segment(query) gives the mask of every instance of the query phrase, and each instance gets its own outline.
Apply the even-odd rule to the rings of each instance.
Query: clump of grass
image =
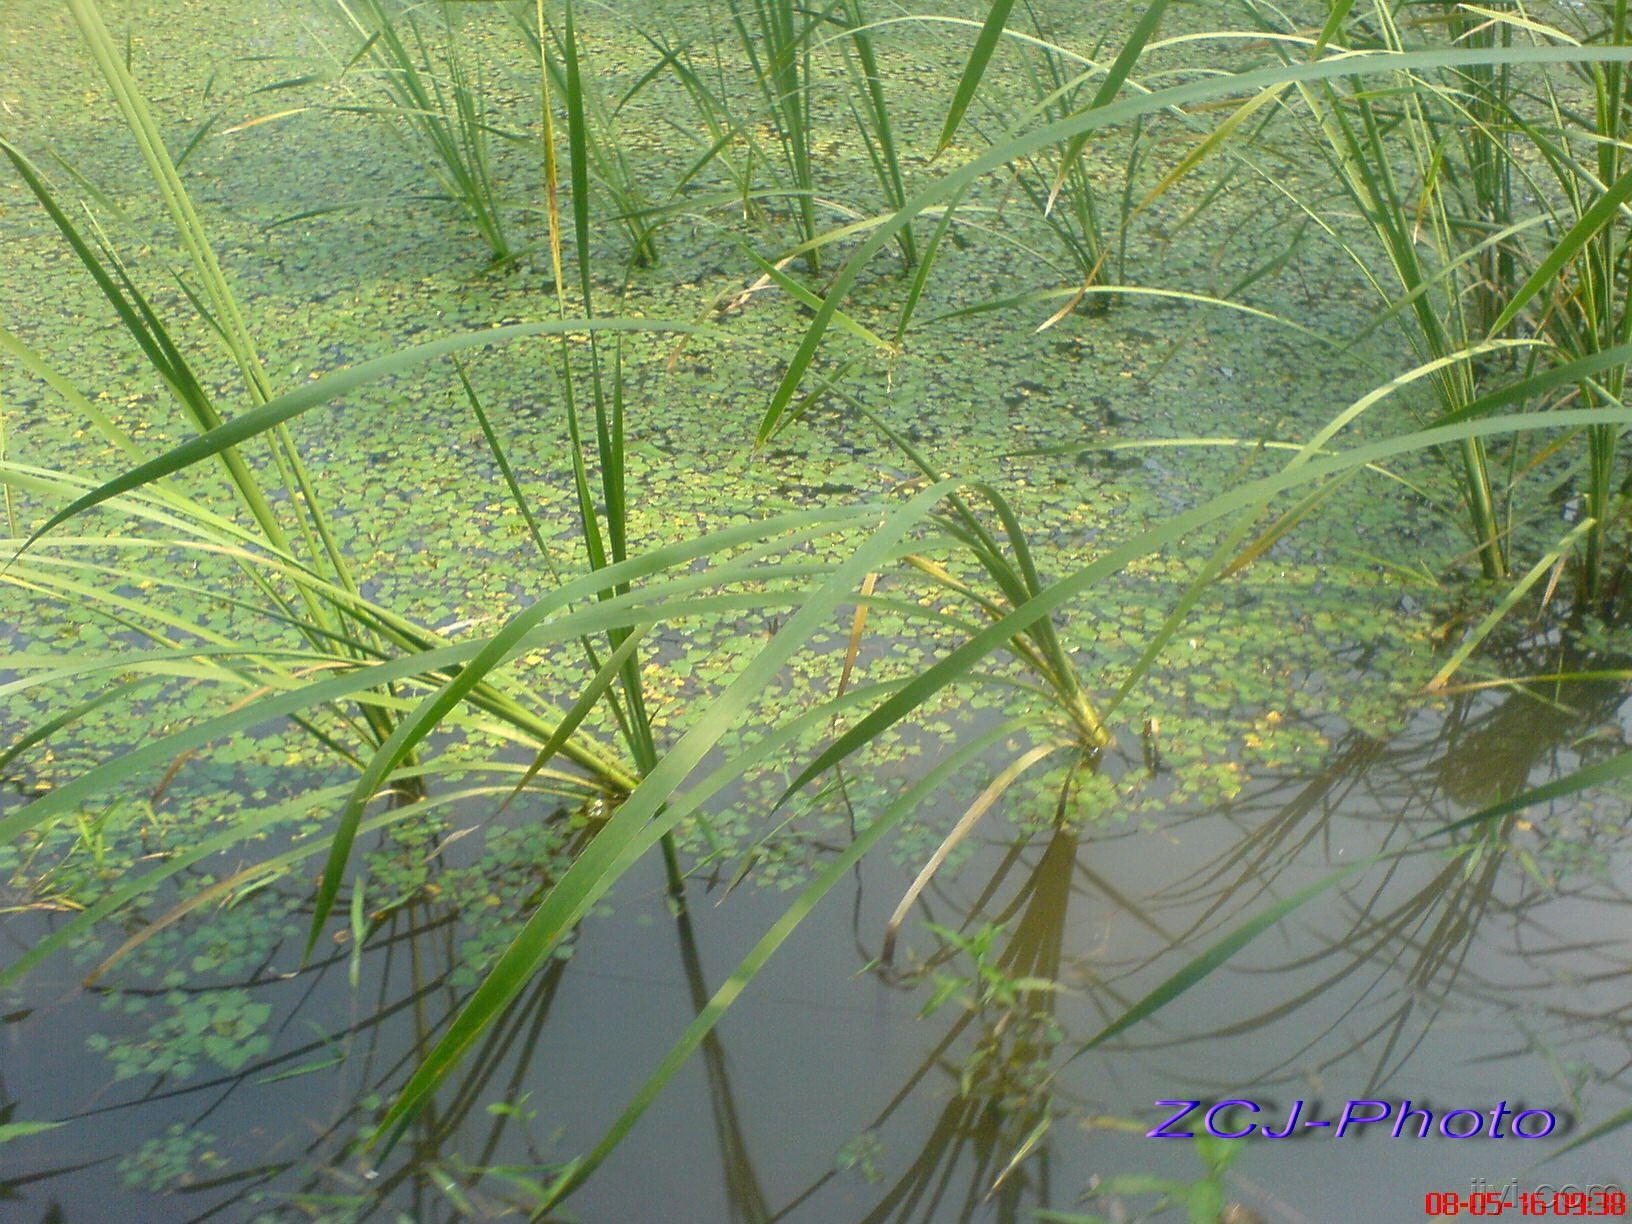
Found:
[[[514,254],[504,218],[505,206],[494,176],[491,139],[504,134],[491,123],[481,57],[466,48],[462,5],[441,0],[428,10],[418,3],[399,8],[394,0],[334,0],[335,6],[362,41],[347,63],[366,62],[386,104],[352,106],[378,115],[398,132],[437,178],[446,196],[478,231],[496,262],[508,262]]]
[[[813,146],[812,33],[818,18],[791,0],[728,0],[731,27],[760,97],[760,112],[771,127],[786,177],[787,190],[791,196],[800,244],[808,244],[818,236]],[[819,247],[807,248],[804,260],[812,273],[820,271]]]
[[[1572,114],[1546,76],[1541,77],[1542,116],[1529,118],[1509,61],[1516,27],[1541,42],[1548,28],[1498,11],[1477,14],[1447,5],[1442,19],[1455,44],[1490,53],[1447,69],[1443,81],[1414,72],[1388,95],[1338,92],[1334,83],[1299,87],[1331,152],[1334,172],[1385,251],[1399,288],[1386,315],[1403,320],[1419,356],[1441,364],[1432,381],[1440,420],[1475,413],[1492,391],[1490,374],[1528,347],[1527,366],[1542,362],[1562,369],[1589,357],[1596,376],[1576,384],[1584,404],[1620,404],[1626,359],[1598,360],[1632,341],[1632,317],[1627,308],[1625,203],[1632,193],[1620,144],[1627,98],[1625,64],[1614,61],[1572,64],[1594,102],[1586,115]],[[1469,441],[1462,446],[1460,492],[1482,571],[1488,579],[1509,574],[1514,488],[1499,488],[1485,446]],[[1588,601],[1602,597],[1606,534],[1617,521],[1614,485],[1619,429],[1602,424],[1586,430],[1583,596]],[[1624,45],[1625,13],[1618,5],[1585,9],[1586,41]],[[1367,23],[1382,51],[1403,50],[1405,39],[1391,12],[1379,7]],[[1555,190],[1548,192],[1513,146],[1519,134],[1553,174]],[[1516,178],[1541,210],[1529,216],[1514,215]],[[1539,253],[1528,240],[1539,231],[1547,237]],[[1558,31],[1555,45],[1576,45],[1578,40]],[[1510,453],[1505,467],[1518,471],[1518,455]]]
[[[530,48],[533,62],[542,66],[539,82],[544,107],[554,106],[553,97],[569,98],[568,107],[578,109],[584,117],[582,137],[592,177],[606,192],[613,205],[615,219],[627,230],[633,264],[647,268],[658,263],[657,211],[647,195],[626,152],[617,121],[617,112],[635,91],[626,94],[616,105],[609,105],[593,71],[583,71],[584,49],[574,22],[572,57],[580,62],[569,83],[568,52],[560,26],[549,22],[547,13],[524,3],[506,8]]]
[[[659,65],[665,67],[683,88],[702,127],[667,113],[663,118],[671,133],[699,152],[671,187],[677,195],[708,168],[717,165],[723,169],[732,188],[727,201],[735,206],[743,222],[758,214],[758,196],[755,190],[756,163],[766,160],[749,124],[735,114],[730,102],[730,89],[726,81],[726,64],[719,39],[709,43],[710,63],[699,62],[690,41],[668,33],[641,30],[642,37],[659,53]]]
[[[1035,563],[1032,547],[1013,507],[994,487],[978,486],[978,492],[998,518],[1007,549],[960,493],[951,493],[933,521],[986,576],[991,594],[971,585],[928,557],[911,553],[904,560],[944,591],[973,606],[983,618],[996,622],[1043,592],[1044,584]],[[1040,681],[1059,715],[1064,734],[1085,754],[1093,758],[1110,743],[1110,735],[1049,619],[1044,617],[1006,645],[1028,671]],[[934,482],[938,474],[925,456],[903,435],[854,396],[841,392],[846,402],[869,421],[917,469],[924,481]]]
[[[721,166],[733,188],[728,197],[704,197],[705,204],[734,203],[744,220],[766,216],[770,201],[787,201],[796,227],[791,253],[802,258],[810,271],[819,272],[821,250],[835,239],[819,230],[814,146],[815,92],[834,83],[819,76],[823,52],[835,46],[843,66],[843,99],[885,205],[896,210],[906,203],[908,188],[897,124],[874,36],[878,25],[860,0],[842,0],[821,10],[801,10],[783,0],[731,0],[727,13],[730,38],[711,26],[705,63],[695,52],[695,40],[642,30],[661,58],[624,95],[621,106],[668,72],[681,84],[702,124],[702,130],[669,116],[669,126],[700,152],[672,186],[674,201],[645,208],[648,216],[682,207],[681,193],[711,165]],[[916,237],[909,228],[896,235],[904,265],[910,272],[919,262]],[[753,85],[747,92],[739,89],[742,70]],[[759,186],[761,170],[772,175],[770,186]]]
[[[1382,93],[1357,83],[1346,91],[1336,79],[1296,86],[1328,158],[1332,174],[1376,240],[1386,272],[1377,274],[1368,255],[1348,247],[1360,268],[1402,324],[1420,362],[1437,364],[1429,380],[1438,416],[1455,417],[1480,397],[1480,354],[1489,351],[1475,304],[1482,279],[1469,231],[1480,201],[1471,210],[1465,192],[1504,173],[1505,153],[1481,138],[1464,145],[1480,152],[1471,166],[1456,158],[1447,135],[1466,119],[1451,94],[1422,74],[1396,76],[1396,88]],[[1460,446],[1460,491],[1482,572],[1490,580],[1506,576],[1507,548],[1489,454],[1482,440],[1469,439]],[[1405,43],[1391,13],[1380,8],[1371,16],[1383,50],[1400,51]],[[1510,235],[1500,231],[1483,240],[1492,243]]]
[[[1529,260],[1522,285],[1505,285],[1500,312],[1489,324],[1493,336],[1522,321],[1548,340],[1566,361],[1576,362],[1625,349],[1632,340],[1632,279],[1628,272],[1632,170],[1625,146],[1628,108],[1632,103],[1632,74],[1623,62],[1571,64],[1571,72],[1588,102],[1584,108],[1544,77],[1535,85],[1541,114],[1527,117],[1521,108],[1525,97],[1499,77],[1503,87],[1483,86],[1497,112],[1489,126],[1521,133],[1551,177],[1552,191],[1531,187],[1547,214],[1547,234],[1554,242]],[[1591,518],[1581,575],[1583,601],[1608,609],[1614,601],[1608,559],[1610,530],[1624,521],[1624,483],[1617,478],[1620,430],[1601,426],[1588,430],[1584,486],[1585,515]],[[1555,26],[1524,16],[1518,32],[1542,46],[1625,45],[1629,35],[1626,5],[1597,0],[1559,12]],[[1623,402],[1627,369],[1624,356],[1575,385],[1583,404],[1614,405]],[[1518,16],[1496,13],[1485,24],[1510,45]]]

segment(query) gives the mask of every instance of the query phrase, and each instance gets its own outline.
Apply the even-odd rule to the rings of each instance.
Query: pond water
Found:
[[[1021,744],[1003,743],[960,773],[820,903],[600,1169],[553,1217],[589,1221],[1136,1221],[1155,1205],[1149,1178],[1194,1186],[1210,1175],[1197,1144],[1146,1139],[1161,1100],[1253,1098],[1278,1122],[1297,1101],[1331,1119],[1352,1099],[1552,1110],[1562,1121],[1548,1144],[1307,1134],[1231,1145],[1222,1179],[1230,1224],[1417,1220],[1427,1191],[1632,1182],[1627,1126],[1531,1167],[1629,1108],[1632,875],[1623,790],[1585,790],[1449,837],[1426,834],[1628,745],[1632,716],[1621,680],[1423,694],[1450,641],[1485,609],[1447,502],[1439,464],[1409,455],[1387,483],[1350,482],[1253,566],[1200,597],[1181,634],[1118,711],[1119,740],[1062,805],[1059,761],[1008,790],[931,880],[884,964],[885,927],[920,865]],[[870,753],[772,819],[785,761],[743,781],[680,832],[687,906],[675,908],[656,855],[623,878],[387,1155],[355,1147],[604,811],[532,796],[506,810],[483,761],[518,772],[531,752],[469,732],[427,742],[427,759],[469,766],[426,785],[436,807],[367,838],[325,941],[301,964],[317,859],[256,875],[257,864],[325,837],[339,797],[300,798],[355,776],[284,721],[166,763],[0,858],[0,964],[11,964],[134,873],[159,869],[226,825],[289,806],[263,836],[206,859],[0,991],[0,1123],[61,1123],[0,1144],[0,1218],[56,1222],[524,1218],[561,1163],[588,1150],[810,874],[950,749],[1028,700],[971,685],[938,698]],[[1074,269],[1001,181],[976,190],[901,354],[851,350],[870,404],[947,470],[989,479],[1010,497],[1051,575],[1267,466],[1257,446],[1108,451],[1176,436],[1299,441],[1409,361],[1351,268],[1314,242],[1288,193],[1238,181],[1192,226],[1199,183],[1158,204],[1127,246],[1128,281],[1248,298],[1258,317],[1133,296],[1038,332],[1052,304],[965,316],[968,307],[1073,282]],[[139,2],[117,9],[118,28],[178,147],[202,129],[185,169],[280,386],[441,333],[548,315],[555,299],[544,257],[496,271],[451,210],[423,200],[424,165],[305,78],[333,27],[286,6]],[[291,423],[368,598],[457,639],[494,624],[552,587],[449,369],[418,368]],[[890,496],[905,465],[855,417],[816,408],[757,453],[752,430],[808,317],[785,297],[762,292],[687,343],[628,339],[631,551],[794,507]],[[0,5],[0,104],[37,161],[59,152],[109,201],[114,240],[225,405],[242,407],[232,371],[170,277],[175,244],[61,5]],[[27,191],[0,180],[0,287],[20,334],[149,446],[187,430]],[[625,276],[618,230],[596,231],[605,299],[630,312],[692,321],[760,275],[742,248],[780,249],[775,225],[699,204],[662,231],[660,265]],[[562,567],[580,565],[565,428],[546,352],[522,346],[471,355],[467,366]],[[1088,591],[1059,616],[1061,636],[1095,696],[1115,690],[1217,539],[1204,531]],[[46,653],[145,648],[131,631],[12,583],[0,587],[0,749],[96,687],[34,685]],[[170,674],[6,764],[0,817],[113,755],[243,696]],[[643,651],[659,740],[670,743],[777,624],[757,611],[655,630]],[[913,174],[930,174],[942,91],[967,49],[944,28],[901,24],[879,40]],[[118,463],[58,397],[5,369],[6,454],[86,478]],[[1626,668],[1626,631],[1587,626],[1566,640],[1546,620],[1493,635],[1462,679]],[[1086,1043],[1180,968],[1274,904],[1375,855],[1379,860],[1296,909],[1168,1006],[1092,1049]],[[165,632],[286,638],[229,601],[237,572],[194,557]],[[848,610],[713,760],[832,691]],[[683,92],[670,81],[619,112],[637,171],[667,189]],[[878,610],[859,649],[862,682],[915,675],[951,641]],[[499,121],[532,122],[534,63],[501,20],[483,28]],[[591,10],[583,28],[609,88],[634,82],[653,56],[615,11]],[[821,110],[824,191],[837,199],[869,170],[837,107]],[[892,328],[906,278],[882,255],[846,307],[871,327]],[[520,235],[538,241],[537,165],[506,145],[497,165]],[[518,659],[517,684],[570,699],[584,680],[576,655]],[[657,2],[627,6],[640,21],[696,37],[702,17]],[[1385,437],[1421,406],[1388,401],[1344,436]],[[1220,5],[1175,6],[1169,32],[1225,22]],[[1517,527],[1527,544],[1556,539],[1551,506]],[[189,472],[209,505],[231,507],[216,472]],[[1108,144],[1089,153],[1111,183],[1125,162]],[[51,507],[29,493],[16,506],[26,524]],[[916,600],[923,590],[886,576],[879,591]],[[612,744],[616,731],[598,709],[585,729]],[[1143,173],[1178,154],[1157,139]]]
[[[1624,1070],[1632,1053],[1624,1002],[1632,862],[1618,851],[1561,884],[1536,826],[1568,827],[1591,817],[1579,802],[1536,808],[1504,840],[1415,850],[1302,908],[1160,1016],[1095,1050],[1068,1057],[1115,1014],[1242,918],[1343,866],[1465,814],[1487,796],[1491,754],[1536,781],[1573,762],[1578,738],[1626,735],[1619,695],[1606,691],[1597,709],[1546,719],[1529,696],[1465,698],[1386,742],[1350,736],[1316,773],[1266,779],[1224,809],[1183,815],[1161,830],[1018,832],[996,811],[982,823],[977,850],[930,885],[923,911],[944,932],[992,935],[982,960],[1011,979],[1052,979],[1060,990],[1019,989],[1018,1007],[970,1007],[956,998],[925,1017],[926,979],[975,976],[970,950],[911,923],[890,968],[877,963],[883,929],[911,873],[873,857],[804,925],[571,1207],[587,1220],[1027,1220],[1033,1208],[1114,1211],[1116,1198],[1083,1199],[1096,1185],[1135,1173],[1195,1181],[1203,1171],[1191,1144],[1145,1139],[1159,1100],[1248,1098],[1287,1110],[1300,1098],[1332,1118],[1348,1099],[1410,1099],[1437,1109],[1548,1108],[1568,1136],[1624,1106]],[[83,1044],[92,1035],[141,1037],[147,1025],[97,1009],[69,974],[37,973],[5,1020],[4,1094],[17,1116],[67,1119],[70,1143],[46,1133],[8,1147],[4,1185],[20,1218],[160,1220],[362,1208],[369,1218],[451,1219],[500,1213],[526,1198],[493,1169],[540,1170],[593,1142],[762,927],[779,914],[783,898],[691,880],[685,917],[676,916],[656,866],[621,883],[609,912],[587,923],[573,955],[543,972],[480,1045],[463,1080],[440,1097],[378,1169],[344,1149],[423,1043],[469,993],[458,976],[466,915],[432,901],[407,906],[367,943],[353,982],[345,949],[297,972],[298,940],[285,941],[241,977],[214,977],[273,1009],[272,1044],[233,1073],[112,1084]],[[1249,1139],[1231,1168],[1230,1199],[1267,1220],[1414,1219],[1423,1193],[1490,1184],[1614,1184],[1626,1175],[1625,1137],[1610,1134],[1536,1170],[1527,1144],[1314,1133],[1293,1144]],[[1045,1114],[1053,1120],[1029,1154],[993,1191],[1009,1158]],[[171,1177],[169,1197],[131,1191],[143,1176]],[[9,920],[7,939],[24,946],[42,920]],[[452,838],[440,860],[456,871],[462,850]],[[1107,770],[1143,770],[1143,761],[1111,759]]]

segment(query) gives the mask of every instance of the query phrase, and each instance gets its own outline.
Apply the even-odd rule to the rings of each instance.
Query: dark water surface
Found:
[[[1385,744],[1351,735],[1317,774],[1258,784],[1226,810],[1197,813],[1160,829],[1015,835],[1001,811],[984,819],[975,852],[935,879],[889,970],[875,964],[884,925],[910,875],[875,855],[803,925],[562,1218],[593,1220],[1025,1220],[1038,1207],[1118,1212],[1114,1198],[1078,1205],[1098,1180],[1145,1173],[1192,1181],[1203,1171],[1192,1144],[1144,1139],[1159,1099],[1248,1097],[1286,1110],[1299,1098],[1333,1118],[1349,1098],[1409,1099],[1436,1108],[1542,1107],[1562,1115],[1561,1139],[1624,1108],[1632,1039],[1626,1006],[1630,865],[1620,853],[1555,883],[1533,855],[1539,835],[1526,824],[1457,854],[1425,848],[1364,872],[1299,910],[1157,1017],[1075,1060],[1070,1052],[1222,931],[1344,864],[1393,847],[1486,801],[1492,762],[1534,781],[1571,764],[1583,733],[1620,737],[1625,715],[1609,692],[1585,721],[1540,713],[1529,696],[1465,698]],[[353,992],[346,953],[291,975],[299,948],[287,945],[240,983],[274,1010],[272,1049],[229,1076],[139,1077],[111,1087],[84,1039],[120,1028],[59,967],[36,974],[4,1026],[3,1094],[17,1118],[70,1118],[69,1128],[5,1146],[7,1218],[82,1221],[253,1217],[278,1210],[293,1218],[448,1219],[505,1215],[526,1197],[489,1168],[546,1165],[588,1148],[787,897],[746,887],[716,907],[721,889],[694,878],[688,918],[674,916],[655,866],[621,882],[610,912],[587,922],[575,953],[538,977],[379,1171],[342,1148],[469,988],[456,987],[462,917],[433,902],[413,904],[370,941]],[[1558,1143],[1334,1136],[1314,1129],[1294,1142],[1246,1141],[1228,1176],[1229,1198],[1270,1220],[1418,1219],[1424,1193],[1491,1184],[1625,1183],[1625,1131],[1526,1171]],[[998,927],[985,958],[1011,978],[1054,979],[1061,990],[1021,989],[1007,1007],[950,1001],[923,1019],[929,974],[971,974],[971,960],[921,924],[922,916],[949,932]],[[132,1190],[115,1159],[174,1124],[210,1136],[168,1198]],[[1557,828],[1591,816],[1579,803],[1526,814]],[[1053,1120],[994,1194],[991,1186],[1045,1114]],[[8,920],[6,936],[20,946],[41,928],[34,917]],[[1145,767],[1113,758],[1109,771]]]

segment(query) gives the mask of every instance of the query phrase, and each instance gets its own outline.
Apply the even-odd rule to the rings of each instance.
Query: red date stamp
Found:
[[[1520,1190],[1515,1181],[1500,1189],[1488,1188],[1488,1183],[1478,1180],[1466,1194],[1453,1191],[1430,1192],[1425,1195],[1424,1210],[1429,1217],[1481,1216],[1486,1217],[1506,1216],[1536,1218],[1624,1218],[1627,1214],[1627,1194],[1617,1186],[1541,1186],[1528,1190]]]

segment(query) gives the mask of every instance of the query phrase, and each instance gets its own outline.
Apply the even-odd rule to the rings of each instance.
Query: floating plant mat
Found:
[[[303,965],[314,883],[353,772],[288,721],[261,724],[160,767],[0,853],[0,929],[15,961],[143,872],[176,870],[138,903],[0,989],[0,1188],[28,1218],[439,1219],[525,1213],[614,1120],[679,1034],[794,896],[957,744],[993,736],[816,908],[568,1207],[583,1220],[712,1219],[1017,1219],[1150,1208],[1134,1177],[1223,1191],[1266,1219],[1333,1219],[1375,1194],[1377,1178],[1450,1190],[1495,1170],[1478,1144],[1351,1141],[1213,1148],[1144,1140],[1156,1099],[1413,1100],[1486,1109],[1501,1099],[1560,1110],[1574,1139],[1625,1110],[1625,797],[1611,787],[1568,796],[1466,837],[1432,843],[1320,895],[1147,1023],[1072,1058],[1105,1025],[1231,929],[1340,868],[1627,747],[1622,682],[1423,697],[1452,640],[1487,608],[1444,574],[1467,559],[1435,461],[1420,453],[1348,482],[1241,572],[1201,593],[1172,643],[1117,710],[1118,740],[1093,770],[1060,753],[1019,774],[929,882],[889,964],[879,962],[889,916],[954,823],[1031,743],[999,732],[1033,702],[1024,668],[993,655],[990,684],[945,690],[780,810],[781,791],[833,729],[824,722],[675,830],[691,904],[677,913],[656,858],[624,876],[490,1028],[388,1156],[354,1148],[610,810],[533,790],[504,806],[537,747],[471,730],[431,737],[420,784],[367,812],[356,877]],[[1127,281],[1193,296],[1121,292],[1040,331],[1082,272],[1002,175],[973,189],[898,352],[834,334],[856,397],[822,396],[757,449],[754,431],[811,317],[753,255],[788,246],[765,217],[688,201],[658,235],[658,263],[628,269],[624,227],[591,234],[593,291],[622,316],[706,322],[694,336],[630,332],[598,351],[624,378],[630,554],[800,508],[896,499],[917,471],[868,414],[947,472],[989,482],[1011,501],[1049,577],[1284,461],[1263,443],[1298,442],[1416,358],[1385,328],[1361,276],[1311,236],[1298,200],[1243,172],[1206,204],[1199,175],[1151,204],[1116,256]],[[536,148],[498,135],[536,124],[536,53],[501,11],[466,15],[518,259],[502,264],[432,189],[422,160],[315,66],[344,42],[330,11],[188,2],[109,9],[280,388],[456,331],[549,317],[557,304]],[[467,642],[557,586],[532,530],[569,577],[583,568],[556,342],[539,338],[462,355],[469,393],[445,361],[408,368],[289,424],[364,597]],[[0,127],[68,195],[89,197],[121,256],[225,404],[238,377],[171,274],[183,259],[66,10],[43,2],[0,11]],[[153,454],[189,432],[22,181],[0,176],[0,319]],[[1211,525],[1092,588],[1054,616],[1055,631],[1098,695],[1125,677],[1227,528]],[[0,750],[107,687],[106,675],[24,687],[49,652],[110,657],[145,641],[127,625],[0,585]],[[0,815],[224,703],[179,660],[5,765]],[[655,627],[641,644],[644,693],[661,747],[672,743],[784,621],[782,610],[749,606]],[[908,172],[925,176],[973,30],[901,21],[875,39]],[[6,458],[94,482],[124,466],[62,398],[9,364],[0,371]],[[960,639],[913,616],[952,601],[897,566],[855,643],[854,685],[918,676]],[[705,758],[727,762],[836,691],[852,639],[848,606]],[[1505,624],[1462,678],[1624,668],[1624,633]],[[200,553],[177,566],[178,585],[119,588],[198,630],[290,648],[238,604],[230,559]],[[639,30],[699,38],[704,17],[644,4],[578,14],[605,95],[620,99],[658,55]],[[674,182],[681,83],[665,78],[618,106],[632,189],[661,201]],[[844,202],[875,173],[838,104],[813,106],[814,192]],[[888,337],[905,283],[893,247],[873,262],[843,303],[857,328]],[[1625,1130],[1567,1153],[1532,1179],[1589,1184],[1624,1174]],[[576,694],[582,661],[564,642],[510,665],[533,692]],[[1001,57],[962,124],[994,139],[1023,89]],[[125,547],[60,545],[48,535],[20,565],[127,565]],[[802,544],[811,566],[842,561],[872,523]],[[1318,197],[1318,166],[1272,146],[1273,175]],[[228,481],[207,463],[187,470],[188,490],[228,514]],[[1178,6],[1164,33],[1227,27],[1233,9]],[[1559,535],[1553,506],[1515,528],[1532,555]],[[1128,150],[1113,140],[1087,150],[1095,174],[1120,182]],[[1153,123],[1146,187],[1184,155]],[[60,501],[24,491],[7,509],[31,529]],[[1407,411],[1358,422],[1360,440],[1400,432]],[[202,855],[221,828],[247,820],[259,833]],[[600,704],[583,725],[609,743],[618,727]],[[476,396],[512,470],[502,470],[470,398]],[[1253,314],[1196,300],[1243,295]],[[1139,445],[1202,434],[1212,446]]]

